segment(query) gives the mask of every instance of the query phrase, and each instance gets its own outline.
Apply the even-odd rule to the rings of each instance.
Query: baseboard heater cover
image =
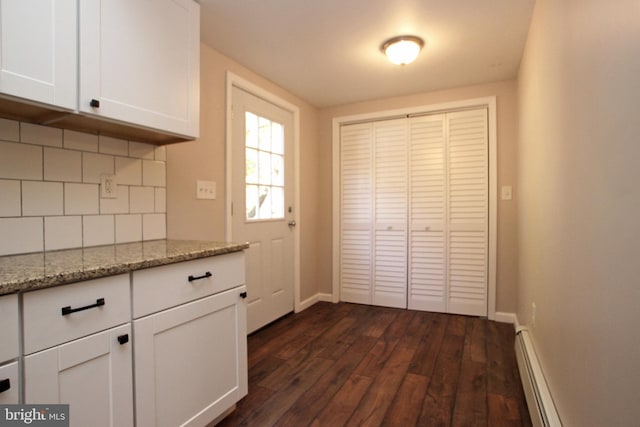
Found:
[[[516,330],[515,349],[519,371],[525,395],[533,426],[536,427],[563,427],[552,399],[551,394],[546,382],[534,348],[533,342],[526,327],[521,327]]]

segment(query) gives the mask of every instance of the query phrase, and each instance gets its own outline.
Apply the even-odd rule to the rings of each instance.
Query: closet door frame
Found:
[[[410,115],[444,113],[475,108],[486,108],[488,115],[488,133],[489,151],[488,155],[489,187],[489,219],[487,305],[487,312],[489,320],[496,320],[496,308],[497,240],[497,214],[498,206],[497,197],[498,193],[497,170],[497,139],[496,96],[485,97],[453,102],[390,110],[354,115],[333,118],[332,155],[333,185],[332,189],[333,199],[333,228],[332,232],[333,240],[333,259],[332,298],[333,302],[338,302],[340,298],[340,238],[341,234],[340,225],[341,198],[340,165],[340,127],[345,124],[405,117]]]

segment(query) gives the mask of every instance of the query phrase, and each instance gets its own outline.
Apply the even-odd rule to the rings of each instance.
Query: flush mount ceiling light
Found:
[[[420,38],[416,36],[404,35],[406,36],[400,36],[394,37],[384,42],[381,47],[382,52],[386,55],[391,62],[398,65],[405,65],[414,61],[417,57],[421,49],[424,45],[424,41]]]

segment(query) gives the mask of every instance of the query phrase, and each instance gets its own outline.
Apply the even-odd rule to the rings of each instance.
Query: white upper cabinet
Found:
[[[0,0],[0,93],[73,111],[77,104],[77,0]]]
[[[200,36],[199,5],[191,0],[83,0],[80,4],[80,53],[80,79],[78,108],[81,113],[120,122],[125,122],[181,136],[197,137],[199,132],[199,42]]]

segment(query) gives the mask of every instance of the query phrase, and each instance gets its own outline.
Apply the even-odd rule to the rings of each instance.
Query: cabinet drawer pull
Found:
[[[190,282],[202,279],[208,278],[212,276],[212,273],[207,271],[204,275],[200,276],[196,276],[190,275],[188,277],[188,281]]]
[[[117,339],[120,345],[123,345],[129,342],[129,336],[128,334],[125,334],[118,336]]]
[[[246,299],[247,297],[247,292],[241,292],[240,295],[241,298]]]
[[[95,304],[89,305],[83,307],[75,308],[71,308],[71,306],[62,307],[61,312],[63,316],[73,313],[93,308],[103,306],[105,305],[105,300],[104,298],[100,298],[98,299],[97,299]]]
[[[100,106],[100,101],[96,99],[91,99],[90,104],[91,107],[95,108],[99,108]]]
[[[0,393],[2,393],[9,390],[11,388],[10,379],[8,378],[0,381]]]

